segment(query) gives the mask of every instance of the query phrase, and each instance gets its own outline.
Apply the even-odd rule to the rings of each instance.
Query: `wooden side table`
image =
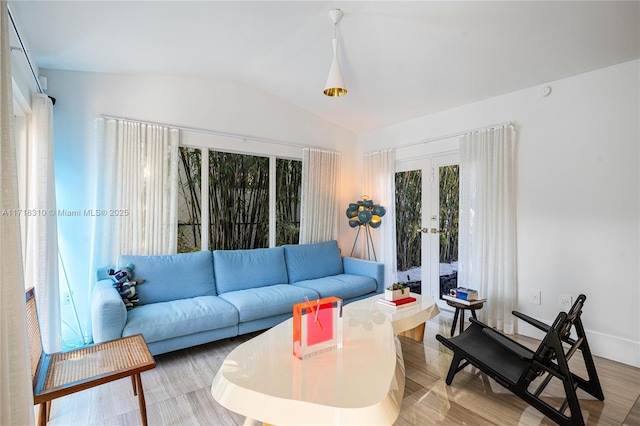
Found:
[[[474,319],[477,319],[475,311],[481,309],[486,301],[486,299],[476,301],[470,301],[466,303],[462,303],[457,301],[447,300],[446,301],[448,305],[455,308],[454,318],[451,329],[451,336],[453,336],[455,331],[456,326],[458,319],[460,320],[459,327],[459,333],[462,333],[464,328],[464,310],[470,310],[471,314]]]

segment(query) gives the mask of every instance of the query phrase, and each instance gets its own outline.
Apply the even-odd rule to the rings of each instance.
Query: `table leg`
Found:
[[[147,418],[146,405],[145,401],[143,388],[140,373],[135,374],[136,384],[138,395],[139,408],[141,417],[142,425],[147,426]]]
[[[50,400],[46,402],[40,403],[38,413],[37,425],[40,426],[46,426],[47,422],[47,405],[50,404]]]
[[[452,325],[450,335],[451,333],[451,338],[454,335],[457,321],[460,310],[459,308],[456,308]]]
[[[464,329],[464,309],[461,309],[460,320],[459,327],[459,331],[460,335],[463,331]]]
[[[422,342],[424,338],[425,324],[426,323],[423,323],[411,329],[400,333],[398,334],[401,336],[407,337],[419,342]]]
[[[136,376],[132,374],[131,379],[133,392],[134,396],[137,396],[137,391]]]

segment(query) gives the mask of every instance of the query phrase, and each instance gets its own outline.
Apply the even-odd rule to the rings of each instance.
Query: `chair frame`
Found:
[[[126,377],[131,377],[133,392],[138,398],[142,424],[147,426],[147,414],[143,388],[140,373],[155,368],[156,364],[141,334],[126,337],[67,351],[48,354],[43,351],[37,312],[34,288],[26,290],[26,305],[34,401],[34,405],[40,404],[37,422],[38,426],[45,426],[49,418],[52,400],[64,396]]]
[[[515,316],[527,322],[546,333],[538,348],[532,351],[475,319],[470,318],[471,326],[460,335],[448,339],[438,334],[436,338],[445,346],[453,351],[453,359],[446,378],[447,386],[451,384],[455,375],[470,364],[477,368],[551,419],[561,425],[585,425],[576,392],[579,387],[602,402],[604,397],[581,320],[582,307],[587,297],[581,294],[568,313],[560,312],[551,326],[517,312],[512,312]],[[464,339],[474,339],[474,344],[490,345],[495,352],[514,360],[522,367],[517,380],[507,374],[500,360],[496,360],[492,363],[469,352],[470,346]],[[539,397],[552,378],[558,378],[562,383],[565,394],[565,401],[558,407],[554,407]],[[581,378],[570,371],[568,362],[577,350],[581,350],[588,375],[587,379]],[[546,375],[534,391],[529,390],[535,378]],[[571,328],[575,328],[577,339],[570,338]],[[568,406],[572,415],[564,414]],[[569,345],[567,350],[563,344]]]

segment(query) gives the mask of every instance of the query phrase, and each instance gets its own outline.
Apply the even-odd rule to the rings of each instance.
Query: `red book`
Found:
[[[382,298],[379,299],[379,302],[385,304],[392,306],[400,306],[408,303],[415,302],[417,299],[413,297],[407,297],[401,299],[395,300],[393,301]]]

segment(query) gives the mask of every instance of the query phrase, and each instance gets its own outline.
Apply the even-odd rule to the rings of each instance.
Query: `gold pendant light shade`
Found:
[[[332,87],[334,88],[329,88],[325,89],[323,93],[328,96],[333,97],[338,97],[347,94],[347,89],[339,87]]]
[[[340,9],[334,9],[329,11],[329,15],[334,24],[334,37],[332,41],[333,49],[333,57],[329,73],[323,93],[327,96],[332,97],[338,97],[347,94],[347,90],[338,60],[337,53],[338,42],[336,32],[336,28],[337,24],[344,14]]]

